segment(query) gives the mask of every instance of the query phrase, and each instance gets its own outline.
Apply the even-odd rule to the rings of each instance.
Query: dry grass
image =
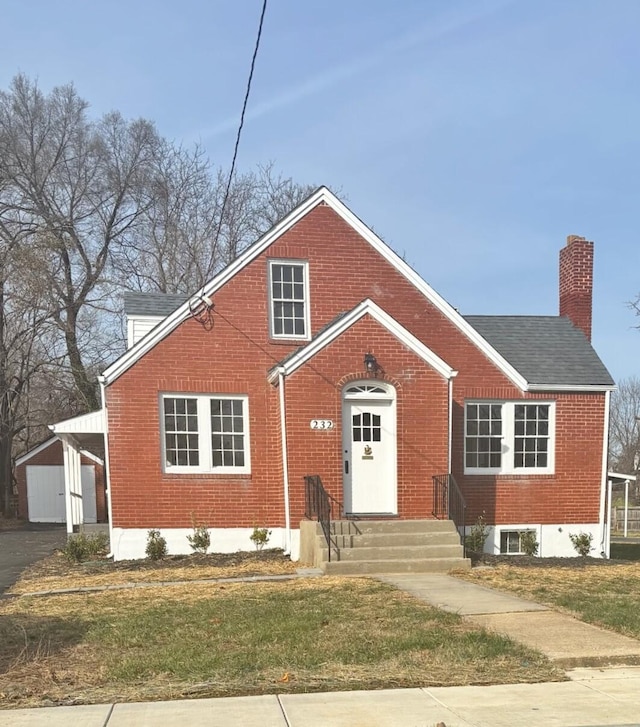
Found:
[[[27,594],[47,590],[63,590],[85,587],[120,585],[128,583],[145,583],[271,575],[295,574],[297,565],[279,551],[269,551],[229,554],[193,555],[185,557],[175,557],[162,561],[153,562],[144,560],[120,562],[100,561],[76,564],[70,563],[58,552],[28,568],[9,592],[15,594]]]
[[[381,583],[365,579],[324,578],[276,583],[198,584],[50,597],[13,599],[0,604],[0,706],[8,707],[185,698],[191,696],[218,696],[282,692],[548,681],[563,679],[563,674],[542,656],[499,636],[476,628],[455,615],[441,612]]]
[[[587,622],[599,625],[636,638],[640,638],[640,563],[626,563],[614,564],[611,560],[606,568],[596,565],[572,568],[562,567],[523,567],[505,564],[494,567],[475,568],[465,573],[457,573],[459,577],[511,592],[567,612]]]

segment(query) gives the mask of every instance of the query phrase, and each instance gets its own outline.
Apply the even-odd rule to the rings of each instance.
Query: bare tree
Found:
[[[151,199],[130,238],[127,246],[119,248],[114,265],[127,288],[189,295],[198,289],[312,192],[313,187],[296,183],[275,173],[272,164],[259,167],[257,171],[236,175],[232,181],[227,201],[222,211],[228,176],[223,170],[214,171],[200,148],[191,151],[162,146],[157,162]]]
[[[640,379],[636,377],[630,377],[620,381],[617,390],[612,394],[611,405],[609,451],[609,467],[619,472],[628,474],[636,472],[640,465]]]
[[[56,88],[46,96],[23,75],[14,79],[9,92],[0,92],[0,164],[8,192],[4,206],[21,215],[32,233],[30,241],[30,264],[50,297],[49,311],[64,338],[69,366],[78,392],[88,409],[98,407],[97,389],[83,357],[82,333],[84,312],[100,304],[107,294],[104,278],[112,248],[127,245],[127,236],[149,204],[149,180],[160,141],[153,125],[143,120],[127,122],[117,113],[111,113],[96,122],[88,118],[86,104],[71,85]]]

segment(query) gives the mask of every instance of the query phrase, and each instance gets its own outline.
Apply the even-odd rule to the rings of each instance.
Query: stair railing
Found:
[[[438,519],[450,519],[458,529],[462,531],[461,539],[463,547],[463,557],[466,557],[466,545],[465,541],[466,529],[466,502],[453,475],[449,474],[433,475],[433,507],[432,514]]]
[[[327,544],[328,554],[328,561],[331,562],[331,552],[333,545],[331,539],[331,499],[329,495],[326,491],[319,475],[308,475],[304,477],[305,485],[305,516],[310,519],[317,519],[321,526]]]

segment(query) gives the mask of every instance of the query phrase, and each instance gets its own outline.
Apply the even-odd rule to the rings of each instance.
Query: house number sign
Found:
[[[313,430],[329,430],[334,428],[334,421],[327,419],[311,419],[310,422],[310,428]]]

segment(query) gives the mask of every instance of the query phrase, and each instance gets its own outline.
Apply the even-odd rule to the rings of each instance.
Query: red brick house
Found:
[[[454,477],[468,506],[460,529],[484,513],[492,531],[485,547],[492,552],[519,552],[521,532],[535,530],[541,555],[573,555],[569,532],[590,531],[597,552],[606,554],[605,495],[609,397],[614,382],[590,345],[593,244],[572,236],[560,254],[560,317],[462,316],[324,187],[320,188],[188,301],[172,296],[129,294],[126,299],[130,349],[102,375],[103,412],[53,427],[70,447],[106,436],[112,549],[115,559],[143,557],[148,528],[160,528],[172,552],[188,552],[192,519],[210,526],[214,551],[249,549],[254,525],[272,529],[270,545],[283,547],[296,559],[299,552],[299,524],[305,515],[305,475],[319,475],[335,507],[350,518],[413,520],[442,516],[435,486]]]

